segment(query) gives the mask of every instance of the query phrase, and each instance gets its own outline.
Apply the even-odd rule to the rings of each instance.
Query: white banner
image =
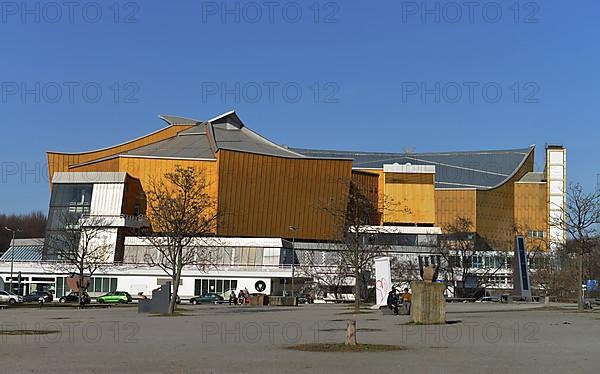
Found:
[[[390,261],[390,257],[382,257],[374,259],[375,265],[376,291],[376,306],[387,306],[387,298],[388,294],[392,287],[391,278]]]

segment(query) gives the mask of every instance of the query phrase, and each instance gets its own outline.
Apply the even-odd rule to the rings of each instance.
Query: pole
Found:
[[[579,264],[578,279],[579,283],[578,296],[578,309],[580,312],[584,310],[584,300],[583,279],[583,247],[580,254],[579,255]]]
[[[11,257],[10,278],[10,292],[14,292],[14,286],[13,288],[14,279],[13,281],[14,269],[14,250],[15,250],[14,246],[15,236],[16,232],[21,232],[22,230],[15,229],[11,229],[11,228],[5,226],[3,230],[9,231],[12,233],[11,250]]]
[[[11,252],[11,259],[10,278],[10,292],[13,292],[14,287],[13,286],[14,281],[13,280],[14,257],[14,250],[15,252],[14,244],[15,236],[15,232],[14,230],[10,230],[12,231]]]
[[[295,261],[296,257],[295,248],[295,233],[298,228],[294,226],[288,226],[288,230],[292,232],[292,268],[291,289],[291,296],[295,298]]]
[[[295,274],[295,236],[294,234],[292,241],[292,272],[291,287],[292,297],[295,297],[295,290],[294,286]]]

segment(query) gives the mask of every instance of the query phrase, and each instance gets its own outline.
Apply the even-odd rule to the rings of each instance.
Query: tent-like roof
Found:
[[[38,262],[42,260],[42,256],[44,239],[16,239],[9,248],[0,258],[0,262],[4,261],[7,262],[11,261],[18,262]]]
[[[223,149],[291,158],[300,158],[304,156],[270,141],[246,127],[236,113],[232,111],[207,121],[200,121],[181,117],[167,116],[159,116],[171,125],[192,125],[192,127],[179,133],[175,137],[135,149],[125,153],[127,155],[147,157],[171,157],[205,159],[215,159],[215,154],[219,149]]]
[[[383,169],[383,164],[393,164],[432,165],[436,166],[435,183],[436,188],[468,188],[487,189],[501,185],[514,174],[525,161],[528,155],[534,150],[534,145],[528,148],[488,151],[446,152],[434,153],[389,153],[320,150],[304,149],[294,149],[295,151],[311,157],[341,157],[353,159],[353,167],[357,169]]]
[[[104,158],[86,162],[91,163],[116,157],[147,157],[215,160],[217,152],[221,149],[290,158],[347,159],[352,159],[354,169],[383,169],[384,164],[434,165],[436,170],[435,177],[436,188],[464,188],[487,189],[496,187],[504,183],[513,176],[533,151],[534,147],[504,150],[426,153],[394,153],[318,150],[283,147],[250,130],[233,110],[206,121],[183,117],[162,115],[158,116],[170,126],[188,126],[172,137]]]

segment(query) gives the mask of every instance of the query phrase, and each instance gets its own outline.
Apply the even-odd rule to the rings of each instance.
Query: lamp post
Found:
[[[291,287],[292,297],[295,297],[295,290],[294,286],[295,280],[295,261],[296,257],[295,248],[295,233],[298,229],[299,228],[292,226],[288,226],[288,230],[292,232],[292,270]]]
[[[13,278],[14,260],[14,252],[15,248],[13,246],[11,249],[11,257],[10,278],[10,292],[13,292],[13,286],[14,282]],[[20,232],[23,230],[13,229],[12,229],[8,227],[4,227],[5,230],[11,232],[12,236],[11,245],[14,246],[14,244],[15,236],[16,232]]]

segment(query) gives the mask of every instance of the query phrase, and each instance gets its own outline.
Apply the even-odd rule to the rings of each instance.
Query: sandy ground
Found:
[[[507,373],[594,373],[600,371],[600,312],[576,313],[571,306],[557,305],[541,308],[535,305],[475,304],[449,304],[447,316],[449,324],[442,326],[408,326],[406,316],[384,315],[379,311],[350,315],[351,307],[343,305],[307,305],[296,308],[254,307],[221,305],[183,306],[183,316],[169,317],[138,315],[135,307],[129,306],[87,310],[56,308],[7,308],[0,311],[0,332],[15,330],[33,330],[56,331],[47,335],[0,335],[0,373],[36,372],[41,373],[91,372],[96,373],[129,372],[158,373]],[[287,346],[302,343],[332,343],[344,341],[346,322],[348,318],[357,319],[359,343],[395,344],[404,347],[403,351],[375,353],[314,353],[289,350]]]

